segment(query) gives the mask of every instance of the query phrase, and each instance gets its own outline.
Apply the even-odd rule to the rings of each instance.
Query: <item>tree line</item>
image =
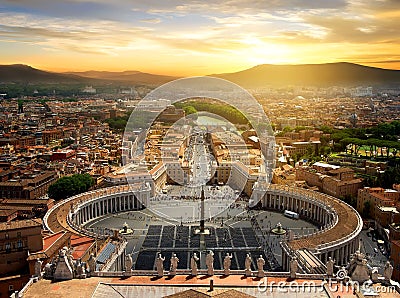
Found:
[[[56,182],[49,186],[48,192],[48,196],[56,201],[65,199],[72,196],[88,191],[94,184],[94,179],[90,175],[86,173],[87,174],[75,174],[71,176],[66,176],[59,179]]]
[[[226,119],[230,122],[236,124],[248,124],[248,120],[240,111],[233,107],[229,105],[221,103],[213,102],[205,102],[195,101],[189,100],[191,101],[179,102],[174,104],[176,108],[184,109],[185,113],[188,114],[196,113],[198,111],[203,111],[211,113],[216,114]]]

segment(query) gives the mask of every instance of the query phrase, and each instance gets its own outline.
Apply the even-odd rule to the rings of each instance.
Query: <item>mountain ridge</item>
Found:
[[[400,84],[400,70],[385,69],[346,62],[338,62],[334,63],[314,64],[283,65],[263,64],[241,71],[232,73],[214,74],[213,76],[229,80],[240,85],[254,87],[266,85],[314,85],[318,86],[349,85],[387,85]]]
[[[391,86],[400,84],[400,70],[386,69],[345,62],[337,62],[335,63],[311,64],[283,65],[265,64],[257,65],[247,69],[236,72],[215,74],[209,75],[228,80],[244,87],[261,87],[274,85],[279,86],[297,85],[308,86],[352,86],[367,85],[376,86],[380,85]],[[173,76],[147,73],[135,70],[117,71],[97,71],[67,72],[54,72],[41,70],[28,65],[20,64],[13,64],[9,65],[0,65],[0,83],[55,83],[78,84],[102,84],[106,83],[110,84],[146,84],[155,86],[160,85],[178,78]]]
[[[68,74],[77,75],[83,77],[93,78],[100,79],[118,81],[122,82],[126,81],[127,82],[132,81],[136,83],[161,84],[163,84],[173,80],[177,79],[178,77],[163,75],[147,73],[135,70],[129,70],[117,72],[115,71],[99,71],[89,70],[91,71],[75,72],[67,72],[64,74]]]

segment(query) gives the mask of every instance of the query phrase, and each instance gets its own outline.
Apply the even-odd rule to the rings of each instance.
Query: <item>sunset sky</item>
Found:
[[[146,72],[175,75],[201,75],[242,70],[260,64],[284,64],[317,63],[344,61],[386,68],[400,69],[400,0],[394,0],[272,0],[268,1],[230,0],[211,1],[137,0],[132,1],[116,0],[18,0],[8,1],[0,0],[0,64],[24,63],[37,68],[58,71],[105,70],[138,70]]]

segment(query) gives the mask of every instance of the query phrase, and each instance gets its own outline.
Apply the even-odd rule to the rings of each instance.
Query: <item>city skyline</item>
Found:
[[[395,1],[369,1],[367,5],[361,1],[348,1],[342,0],[318,2],[281,0],[266,4],[262,2],[248,3],[240,0],[209,3],[202,1],[190,1],[183,4],[176,1],[161,2],[153,1],[118,1],[111,3],[104,1],[34,1],[22,1],[3,1],[0,5],[0,64],[27,64],[37,68],[53,71],[76,71],[95,70],[118,71],[131,70],[179,76],[198,75],[239,71],[260,64],[314,64],[346,61],[359,64],[390,69],[400,69],[400,58],[397,50],[400,42],[397,37],[398,18],[400,14],[400,5]]]

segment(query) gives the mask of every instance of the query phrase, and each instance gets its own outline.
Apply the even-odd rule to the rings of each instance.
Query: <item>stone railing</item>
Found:
[[[92,273],[91,276],[98,277],[111,277],[134,276],[157,276],[157,271],[153,270],[132,270],[131,272],[119,271],[110,272],[102,271],[97,271]],[[327,274],[312,274],[296,273],[296,278],[300,279],[304,279],[323,280],[327,278]],[[273,272],[265,271],[265,277],[288,278],[290,277],[290,272]],[[176,272],[177,275],[191,275],[191,269],[177,269]],[[230,275],[238,275],[245,276],[245,270],[230,270]],[[207,275],[207,270],[203,269],[198,269],[198,275]],[[224,275],[224,270],[214,270],[214,275]],[[257,276],[258,271],[254,270],[252,272],[252,277]],[[168,276],[169,272],[164,270],[164,276]]]
[[[109,271],[111,267],[115,262],[123,253],[126,247],[127,243],[126,239],[125,241],[124,241],[118,245],[116,251],[115,250],[111,257],[112,258],[109,258],[102,268],[102,271]]]

